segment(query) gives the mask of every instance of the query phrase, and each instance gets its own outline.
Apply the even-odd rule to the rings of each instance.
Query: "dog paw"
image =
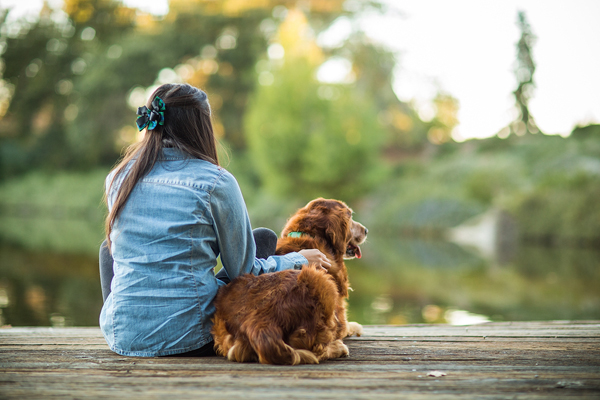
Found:
[[[340,353],[339,357],[349,357],[349,350],[346,345],[342,343],[341,354]]]
[[[363,326],[355,322],[349,322],[348,325],[348,336],[352,336],[355,335],[359,337],[363,334]]]
[[[349,355],[349,350],[347,346],[340,340],[336,340],[329,344],[329,345],[327,349],[328,357],[326,358],[335,358],[348,357]]]

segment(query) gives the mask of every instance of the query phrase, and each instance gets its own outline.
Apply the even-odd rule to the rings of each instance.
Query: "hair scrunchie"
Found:
[[[137,111],[138,116],[136,122],[139,131],[143,130],[146,126],[148,130],[152,130],[158,125],[164,125],[164,111],[166,110],[165,105],[163,101],[160,97],[156,96],[154,100],[152,101],[150,110],[145,106],[139,107]]]

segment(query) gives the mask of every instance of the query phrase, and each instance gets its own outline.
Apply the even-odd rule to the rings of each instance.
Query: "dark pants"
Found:
[[[100,247],[99,256],[99,261],[100,277],[103,301],[105,301],[111,290],[111,284],[114,273],[113,270],[113,259],[108,249],[106,239]],[[256,257],[265,259],[275,254],[277,240],[277,236],[275,232],[266,228],[258,228],[253,230],[253,234],[256,246]],[[190,352],[174,355],[175,356],[208,356],[215,355],[212,342],[199,349]],[[226,283],[231,282],[225,270],[221,269],[216,275],[217,278]]]

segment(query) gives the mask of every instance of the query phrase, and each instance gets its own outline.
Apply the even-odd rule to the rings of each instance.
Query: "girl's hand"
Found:
[[[305,249],[297,252],[302,255],[307,259],[309,264],[313,263],[317,265],[322,267],[327,270],[331,267],[331,263],[327,257],[327,256],[317,249]]]

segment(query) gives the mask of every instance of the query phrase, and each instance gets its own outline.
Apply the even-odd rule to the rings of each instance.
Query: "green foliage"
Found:
[[[21,207],[30,207],[40,210],[53,208],[57,206],[73,209],[102,208],[102,198],[104,191],[104,180],[109,170],[104,169],[98,169],[88,172],[70,172],[56,173],[34,172],[16,179],[9,180],[0,185],[0,204],[12,204]]]
[[[380,146],[385,134],[368,99],[360,98],[349,88],[340,85],[323,86],[314,79],[314,70],[305,62],[298,60],[293,63],[287,63],[279,70],[274,72],[275,77],[273,85],[259,87],[250,103],[245,125],[251,155],[265,188],[272,193],[308,199],[318,196],[336,197],[348,200],[357,198],[372,188],[383,175],[379,162]],[[318,93],[324,89],[333,91],[335,95],[329,99],[319,97]]]
[[[83,173],[52,173],[34,172],[16,179],[7,180],[0,187],[0,241],[15,243],[32,250],[49,250],[65,253],[97,254],[98,248],[103,236],[103,220],[106,208],[102,203],[104,188],[104,178],[108,172],[105,168]]]
[[[519,190],[513,191],[505,204],[516,218],[522,235],[525,239],[548,244],[593,245],[600,242],[600,216],[597,205],[600,187],[600,126],[592,125],[587,127],[576,128],[570,137],[531,135],[511,140],[509,146],[503,152],[516,160],[520,160],[523,166],[523,177],[526,183]],[[488,153],[492,158],[494,153]]]
[[[506,210],[515,218],[522,237],[528,240],[549,244],[563,244],[595,246],[600,242],[600,215],[597,200],[600,195],[600,125],[576,129],[569,138],[540,135],[512,136],[505,140],[497,138],[469,142],[459,146],[460,151],[441,152],[433,161],[415,160],[398,169],[396,177],[377,189],[369,198],[372,203],[368,222],[379,229],[417,233],[428,236],[439,234],[443,229],[457,225],[492,207]]]
[[[22,21],[6,24],[1,17],[0,65],[6,66],[0,76],[0,86],[8,87],[0,101],[0,180],[37,168],[87,168],[98,165],[112,165],[123,147],[134,140],[135,111],[127,101],[134,89],[144,91],[167,81],[184,81],[203,89],[209,94],[218,135],[223,136],[234,153],[243,153],[246,147],[242,121],[249,94],[254,90],[256,61],[263,56],[285,14],[279,1],[261,2],[174,2],[165,18],[156,19],[114,1],[94,0],[68,0],[63,6],[69,18],[59,17],[48,6],[44,7],[37,22],[29,23]],[[309,13],[315,33],[325,29],[340,15],[350,16],[363,9],[377,8],[376,2],[367,2],[353,11],[344,10],[341,0],[337,0],[323,7],[316,3]],[[161,78],[160,72],[166,69],[170,76]],[[4,116],[3,103],[9,104]],[[272,12],[277,5],[279,14]],[[286,5],[293,8],[294,2]]]
[[[114,60],[105,59],[104,54],[98,54],[96,68],[81,78],[81,91],[87,102],[82,110],[81,115],[70,128],[70,137],[77,141],[80,149],[86,154],[93,154],[99,147],[104,149],[109,158],[115,159],[115,143],[123,126],[133,126],[135,119],[134,111],[126,103],[131,89],[152,87],[164,82],[160,80],[160,71],[166,68],[174,70],[182,66],[195,72],[187,78],[190,83],[205,90],[209,95],[217,121],[224,126],[217,133],[225,133],[225,139],[235,152],[245,146],[241,125],[241,118],[244,113],[247,95],[254,87],[254,67],[257,58],[266,48],[265,37],[256,34],[260,23],[268,14],[267,10],[258,10],[237,18],[220,15],[207,15],[200,6],[181,13],[175,6],[164,23],[154,23],[151,30],[137,30],[119,40],[123,55]],[[214,44],[225,31],[236,38],[236,47],[232,49],[217,49]],[[201,66],[203,62],[219,70],[205,73]],[[208,47],[215,54],[203,55],[203,50]]]
[[[523,197],[515,212],[520,225],[522,234],[526,239],[551,245],[563,244],[572,245],[600,245],[600,209],[597,202],[600,197],[600,183],[599,174],[590,175],[583,172],[572,176],[556,177],[539,185]]]
[[[47,6],[42,9],[39,20],[31,25],[20,21],[10,26],[3,22],[1,29],[3,34],[2,40],[5,50],[2,59],[5,66],[1,79],[13,93],[6,115],[0,115],[0,145],[1,153],[16,151],[17,156],[0,159],[0,178],[9,176],[34,168],[63,168],[73,166],[76,161],[87,156],[72,148],[66,133],[71,121],[77,116],[78,109],[85,108],[86,98],[82,99],[78,81],[92,66],[112,42],[133,27],[134,11],[114,2],[92,0],[88,1],[70,1],[66,7],[69,19],[57,18]],[[93,148],[97,148],[96,143],[92,143]],[[93,162],[98,159],[92,155]]]

